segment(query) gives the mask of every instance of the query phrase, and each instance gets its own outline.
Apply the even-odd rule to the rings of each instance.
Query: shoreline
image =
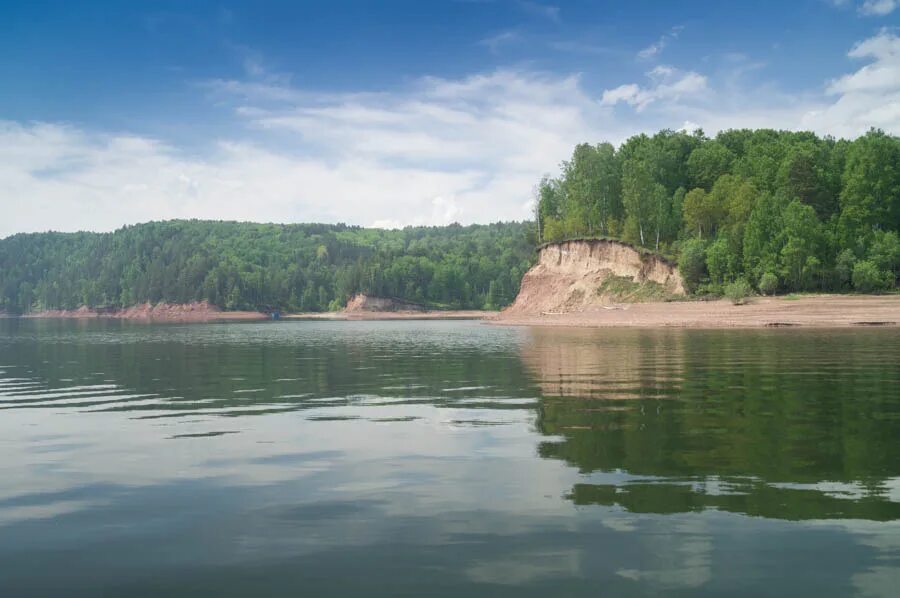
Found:
[[[76,320],[121,320],[154,323],[191,323],[237,321],[261,321],[270,320],[317,321],[416,320],[481,320],[496,317],[499,312],[478,310],[382,311],[316,312],[282,313],[278,318],[272,318],[271,313],[250,311],[225,311],[204,303],[194,304],[159,304],[155,306],[144,304],[127,308],[107,311],[88,308],[84,307],[72,310],[47,310],[39,312],[23,314],[0,314],[0,318]]]
[[[452,310],[442,311],[435,310],[431,311],[364,311],[342,312],[314,312],[282,314],[279,319],[300,321],[304,320],[345,321],[409,320],[485,320],[496,318],[500,312],[477,310]]]
[[[632,303],[593,308],[578,312],[555,314],[502,313],[489,324],[505,326],[544,326],[598,328],[663,328],[670,327],[708,329],[762,328],[845,328],[900,327],[900,295],[804,295],[793,297],[755,297],[748,304],[736,306],[727,300]]]
[[[737,306],[724,299],[711,301],[695,300],[663,302],[627,303],[604,306],[594,306],[579,312],[537,314],[505,311],[501,312],[475,310],[308,312],[282,314],[277,320],[298,321],[354,321],[477,320],[500,326],[576,327],[585,328],[685,328],[708,329],[765,328],[851,328],[900,327],[900,295],[823,295],[755,297],[748,304]],[[21,315],[0,314],[4,318],[43,319],[111,319],[157,323],[188,323],[271,320],[270,313],[248,311],[223,311],[205,304],[161,304],[153,307],[145,304],[125,309],[107,312],[83,308],[75,310],[54,310]]]
[[[269,319],[270,316],[263,312],[245,311],[224,311],[204,301],[184,304],[162,303],[154,305],[147,303],[135,305],[127,308],[108,310],[89,308],[85,306],[72,310],[48,310],[16,316],[25,319],[72,319],[77,320],[100,319],[157,322],[200,322],[223,321],[248,321]]]

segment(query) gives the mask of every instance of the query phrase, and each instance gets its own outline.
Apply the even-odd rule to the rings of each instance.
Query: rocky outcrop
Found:
[[[387,297],[380,297],[363,294],[357,294],[349,300],[343,312],[348,313],[375,312],[422,312],[427,311],[425,306],[400,299]]]
[[[660,255],[643,252],[626,243],[610,240],[575,240],[544,245],[539,251],[538,263],[524,275],[517,298],[502,314],[513,316],[576,312],[609,303],[609,298],[598,292],[605,280],[611,276],[626,278],[638,284],[652,283],[661,286],[667,295],[677,296],[686,294],[683,281],[674,263]]]

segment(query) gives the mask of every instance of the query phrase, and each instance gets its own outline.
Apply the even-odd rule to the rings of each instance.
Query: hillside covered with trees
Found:
[[[535,243],[587,237],[605,237],[623,240],[676,258],[690,290],[717,293],[731,281],[745,281],[764,293],[799,291],[882,291],[897,288],[900,265],[900,138],[874,130],[852,141],[817,137],[814,133],[765,130],[729,130],[709,139],[700,130],[692,134],[670,131],[632,137],[618,148],[608,143],[578,145],[557,177],[544,177],[538,186],[537,223],[518,223],[377,230],[344,225],[304,224],[289,225],[202,221],[155,222],[126,227],[111,233],[53,233],[19,234],[0,240],[0,311],[19,313],[52,309],[117,308],[148,302],[184,303],[205,300],[224,309],[319,311],[341,308],[352,294],[361,292],[450,308],[501,308],[514,300],[522,277],[533,261]]]
[[[318,311],[341,308],[352,293],[363,292],[445,307],[497,309],[511,302],[534,255],[534,224],[519,223],[378,230],[341,225],[305,224],[287,225],[200,221],[168,221],[129,226],[111,233],[53,233],[19,234],[0,240],[0,310],[12,313],[81,307],[116,308],[147,302],[183,303],[206,300],[225,309],[279,309],[293,311]]]
[[[896,288],[900,267],[900,138],[873,130],[853,141],[819,137],[812,133],[765,130],[728,130],[711,139],[700,131],[690,134],[666,130],[651,136],[635,135],[617,149],[609,143],[578,145],[558,177],[544,177],[538,188],[537,215],[541,241],[600,236],[617,238],[676,257],[686,281],[693,290],[718,292],[726,283],[743,279],[764,293],[795,291],[848,291],[871,292]]]

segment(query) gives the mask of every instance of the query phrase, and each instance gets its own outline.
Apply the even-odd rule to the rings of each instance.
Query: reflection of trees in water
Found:
[[[29,322],[27,326],[75,331],[82,323],[85,331],[99,336],[88,340],[71,333],[63,342],[19,342],[13,351],[0,346],[0,363],[9,364],[30,377],[45,391],[70,389],[75,386],[111,384],[115,387],[93,396],[80,390],[79,407],[106,410],[144,412],[149,416],[178,416],[201,412],[235,416],[352,404],[376,404],[381,398],[395,402],[423,402],[440,405],[466,400],[470,406],[521,409],[521,403],[503,399],[534,395],[526,377],[516,353],[490,346],[478,350],[477,343],[459,346],[441,341],[439,334],[426,339],[420,334],[371,335],[331,334],[328,328],[316,336],[302,331],[280,337],[264,334],[243,342],[228,337],[228,330],[245,330],[255,324],[217,324],[182,330],[172,328],[171,337],[160,327],[147,328],[116,322]],[[141,395],[138,400],[109,401],[112,393]],[[14,408],[18,405],[11,397],[1,408]],[[207,341],[192,337],[193,332],[210,335]],[[33,407],[60,408],[49,401]]]
[[[561,438],[541,443],[540,456],[566,461],[584,473],[621,471],[651,479],[602,485],[578,484],[569,495],[578,504],[616,504],[638,512],[680,512],[710,508],[792,519],[812,517],[900,518],[898,503],[889,501],[888,493],[900,474],[900,398],[895,390],[900,382],[900,340],[895,333],[791,331],[569,331],[535,330],[522,356],[544,394],[536,425],[541,433]],[[824,492],[816,484],[827,480],[861,489],[856,493]],[[722,492],[711,494],[703,489],[704,480],[732,479]],[[785,483],[807,484],[801,487],[783,487]],[[673,478],[691,483],[670,483]]]
[[[814,488],[788,488],[757,481],[744,481],[732,484],[723,484],[713,493],[708,493],[702,484],[691,483],[639,482],[620,485],[602,484],[575,484],[569,498],[578,505],[591,505],[620,506],[633,513],[680,513],[697,512],[709,509],[746,514],[752,516],[793,520],[844,519],[866,519],[884,521],[900,519],[900,503],[890,501],[880,494],[869,494],[856,499]]]

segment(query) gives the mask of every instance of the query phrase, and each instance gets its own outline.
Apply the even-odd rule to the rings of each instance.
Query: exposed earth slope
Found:
[[[524,275],[517,298],[503,313],[505,317],[580,312],[619,301],[620,297],[604,291],[610,281],[621,281],[654,288],[656,297],[686,295],[684,284],[673,262],[659,255],[641,252],[629,244],[611,240],[576,240],[545,245],[539,249],[539,262]]]

